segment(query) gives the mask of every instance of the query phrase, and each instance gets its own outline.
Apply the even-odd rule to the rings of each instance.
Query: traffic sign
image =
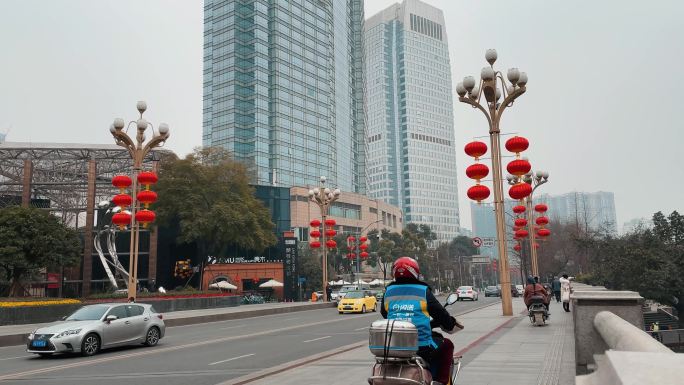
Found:
[[[472,237],[472,243],[474,247],[478,247],[478,248],[482,246],[483,242],[483,240],[482,239],[478,237],[474,237],[473,239]]]
[[[494,246],[495,238],[489,237],[482,239],[484,247],[492,247]]]
[[[490,262],[490,257],[486,255],[473,255],[471,258],[471,262],[474,264],[489,264]]]

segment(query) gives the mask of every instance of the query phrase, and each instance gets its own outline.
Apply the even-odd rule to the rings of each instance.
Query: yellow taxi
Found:
[[[338,310],[339,314],[350,312],[356,312],[365,313],[368,311],[377,311],[377,298],[369,291],[364,291],[358,290],[356,291],[351,291],[347,292],[343,299],[338,303]]]

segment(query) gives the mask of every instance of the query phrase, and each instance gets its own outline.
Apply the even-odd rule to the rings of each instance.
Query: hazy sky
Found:
[[[499,50],[498,70],[517,67],[529,74],[528,90],[502,118],[502,132],[516,132],[530,139],[531,147],[526,154],[535,168],[550,171],[550,182],[539,189],[552,194],[574,191],[614,191],[619,229],[624,221],[658,212],[684,211],[684,170],[684,126],[677,96],[684,88],[684,33],[681,27],[684,3],[676,0],[637,1],[633,0],[519,1],[426,0],[445,12],[454,84],[465,75],[479,75],[487,47]],[[203,2],[191,0],[0,0],[0,131],[10,128],[9,141],[113,143],[107,127],[116,116],[134,120],[136,100],[147,100],[149,107],[146,117],[154,123],[167,122],[172,129],[168,147],[182,155],[201,143]],[[474,137],[487,134],[484,116],[456,100],[454,108],[459,173],[462,226],[470,228],[470,208],[465,192],[472,183],[463,172],[471,160],[462,153],[462,146]],[[395,2],[383,0],[366,0],[366,17]]]

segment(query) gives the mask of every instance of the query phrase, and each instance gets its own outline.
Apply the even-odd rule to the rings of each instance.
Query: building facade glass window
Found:
[[[204,7],[204,65],[203,146],[222,146],[236,158],[246,164],[252,176],[252,183],[285,186],[316,184],[321,175],[327,176],[331,184],[347,191],[362,193],[366,191],[365,158],[366,116],[364,106],[363,47],[362,32],[364,19],[363,0],[324,1],[316,0],[275,1],[269,0],[206,0]]]
[[[457,185],[455,134],[453,120],[453,101],[448,46],[442,11],[417,0],[405,0],[367,19],[365,27],[368,129],[367,171],[369,196],[402,207],[406,222],[429,225],[438,237],[438,242],[450,241],[460,233]]]

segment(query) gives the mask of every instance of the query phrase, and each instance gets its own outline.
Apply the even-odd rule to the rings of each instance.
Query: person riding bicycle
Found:
[[[408,257],[401,257],[393,263],[392,271],[395,281],[387,286],[381,305],[381,313],[384,318],[391,320],[409,321],[415,325],[418,330],[418,355],[427,361],[430,365],[434,378],[433,384],[448,384],[450,371],[453,360],[454,345],[450,340],[445,338],[440,341],[433,340],[432,327],[440,327],[450,334],[463,327],[440,303],[434,296],[430,287],[419,279],[420,272],[418,263],[415,259]]]

